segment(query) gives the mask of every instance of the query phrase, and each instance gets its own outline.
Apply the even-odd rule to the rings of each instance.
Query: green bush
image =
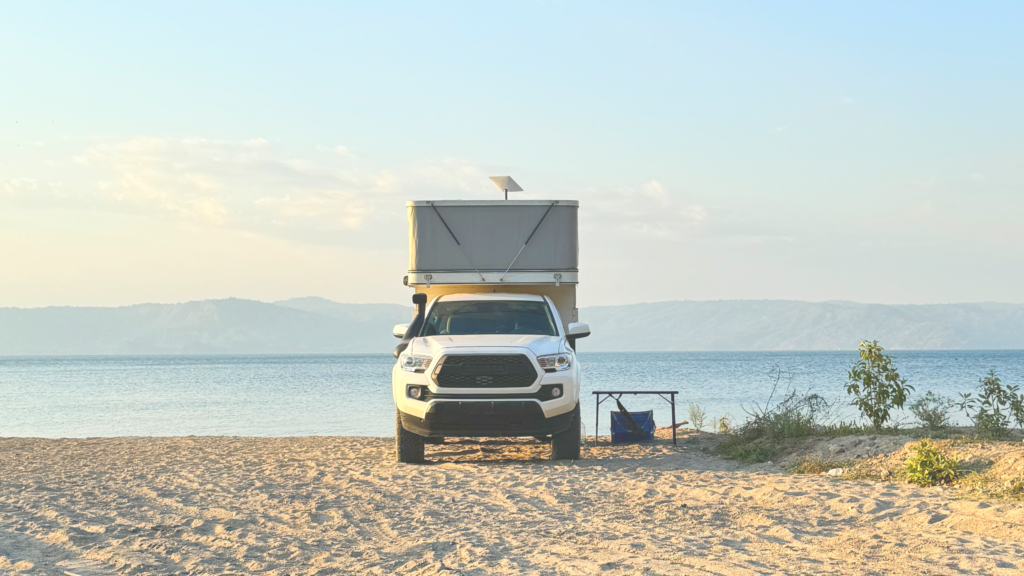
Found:
[[[890,357],[883,353],[884,349],[875,341],[870,342],[862,341],[859,346],[860,359],[848,373],[847,393],[855,397],[851,404],[859,409],[862,415],[871,422],[876,432],[881,432],[885,423],[890,420],[890,413],[893,408],[902,408],[909,394],[914,388],[906,383],[906,379],[899,375]]]
[[[930,391],[923,396],[910,404],[908,408],[915,416],[923,426],[932,431],[938,431],[946,429],[950,425],[949,416],[949,410],[957,405],[951,400],[945,397]]]
[[[954,459],[945,457],[930,440],[924,439],[914,449],[914,454],[904,462],[904,472],[908,481],[923,487],[952,483],[959,473],[959,463]]]
[[[1018,427],[1024,427],[1024,396],[1019,391],[1019,386],[1004,386],[994,371],[990,370],[989,374],[980,380],[978,397],[973,397],[971,393],[961,394],[962,401],[957,405],[967,414],[981,436],[992,438],[1001,438],[1008,435],[1012,416]]]

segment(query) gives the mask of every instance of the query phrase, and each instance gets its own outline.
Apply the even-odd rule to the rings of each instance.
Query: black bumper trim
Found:
[[[574,412],[570,411],[547,419],[539,404],[533,401],[453,401],[434,402],[423,419],[401,412],[402,427],[421,436],[481,437],[544,436],[564,432],[571,425]]]

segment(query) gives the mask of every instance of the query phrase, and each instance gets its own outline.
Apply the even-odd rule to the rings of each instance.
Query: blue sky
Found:
[[[1024,299],[1024,140],[1023,7],[1012,3],[547,3],[366,3],[365,7],[317,3],[57,4],[40,2],[0,8],[0,306],[109,305],[235,296],[268,300],[313,294],[350,302],[405,301],[405,199],[497,197],[485,176],[510,173],[527,189],[523,196],[581,200],[581,305],[680,299],[772,298],[917,303]]]

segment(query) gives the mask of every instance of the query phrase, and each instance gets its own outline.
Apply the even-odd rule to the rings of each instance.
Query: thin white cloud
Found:
[[[186,200],[179,211],[184,216],[217,225],[224,225],[227,212],[227,208],[222,201],[211,197],[203,197],[194,199]]]
[[[353,159],[357,156],[345,146],[338,145],[333,147],[323,146],[316,146],[319,151],[328,153],[342,157]]]
[[[0,188],[7,197],[20,197],[37,194],[41,188],[45,186],[45,183],[41,183],[37,180],[32,178],[5,178],[0,180]]]
[[[136,138],[123,142],[92,146],[75,159],[78,163],[103,175],[96,187],[106,199],[118,205],[219,226],[228,225],[249,228],[270,222],[276,227],[293,225],[314,226],[321,229],[358,228],[375,209],[374,197],[397,190],[398,181],[392,173],[351,164],[352,155],[333,148],[334,157],[347,161],[317,162],[301,159],[282,159],[280,151],[264,139],[235,142],[212,141],[201,139],[172,140],[156,138]]]
[[[44,207],[63,200],[66,196],[61,183],[49,182],[34,178],[0,178],[0,198],[15,204],[25,206]]]
[[[271,216],[271,222],[278,226],[299,220],[316,221],[325,224],[329,227],[358,228],[366,217],[373,211],[373,204],[366,199],[344,194],[327,191],[313,192],[300,191],[277,197],[266,197],[255,200],[254,204],[266,210]]]
[[[651,180],[638,187],[591,191],[580,198],[587,203],[589,225],[607,232],[627,236],[656,237],[662,239],[678,239],[690,234],[708,219],[708,211],[704,206],[686,201],[683,195],[671,193],[661,182]]]
[[[422,161],[412,167],[411,176],[419,185],[428,190],[449,191],[467,194],[487,193],[493,195],[493,185],[489,182],[488,177],[494,175],[494,169],[489,169],[483,165],[462,159],[448,158],[440,160]]]
[[[234,228],[311,243],[373,245],[404,231],[405,199],[449,198],[500,198],[487,176],[507,172],[509,167],[489,166],[462,159],[426,160],[387,170],[337,148],[323,149],[311,159],[286,157],[282,149],[263,139],[229,142],[191,138],[182,140],[142,137],[90,146],[74,158],[87,184],[76,187],[73,197],[64,199],[65,207],[89,208],[186,221],[198,225]],[[654,179],[626,188],[540,191],[534,182],[520,182],[528,189],[516,198],[578,198],[585,207],[580,224],[614,238],[676,240],[693,234],[709,220],[709,209]],[[39,195],[53,187],[34,179],[0,180],[0,197]]]

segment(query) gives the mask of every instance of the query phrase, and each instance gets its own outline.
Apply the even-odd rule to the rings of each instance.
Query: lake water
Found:
[[[218,435],[269,436],[318,435],[392,436],[395,421],[390,389],[391,355],[374,355],[80,357],[0,357],[0,436],[53,437]],[[709,419],[727,415],[735,421],[744,418],[744,406],[764,403],[772,389],[773,373],[782,374],[777,399],[788,389],[821,394],[830,400],[843,398],[846,371],[858,356],[853,352],[598,353],[580,354],[583,375],[582,411],[588,434],[592,434],[594,411],[593,390],[679,390],[678,419],[687,419],[686,402],[699,402]],[[1024,384],[1024,351],[910,351],[893,353],[898,369],[916,389],[915,396],[931,390],[956,399],[958,392],[971,391],[988,369],[995,369],[1006,384]],[[657,399],[626,396],[623,401],[629,410],[654,409],[658,426],[670,423],[668,405]],[[607,433],[608,413],[615,405],[602,404],[602,433]]]

